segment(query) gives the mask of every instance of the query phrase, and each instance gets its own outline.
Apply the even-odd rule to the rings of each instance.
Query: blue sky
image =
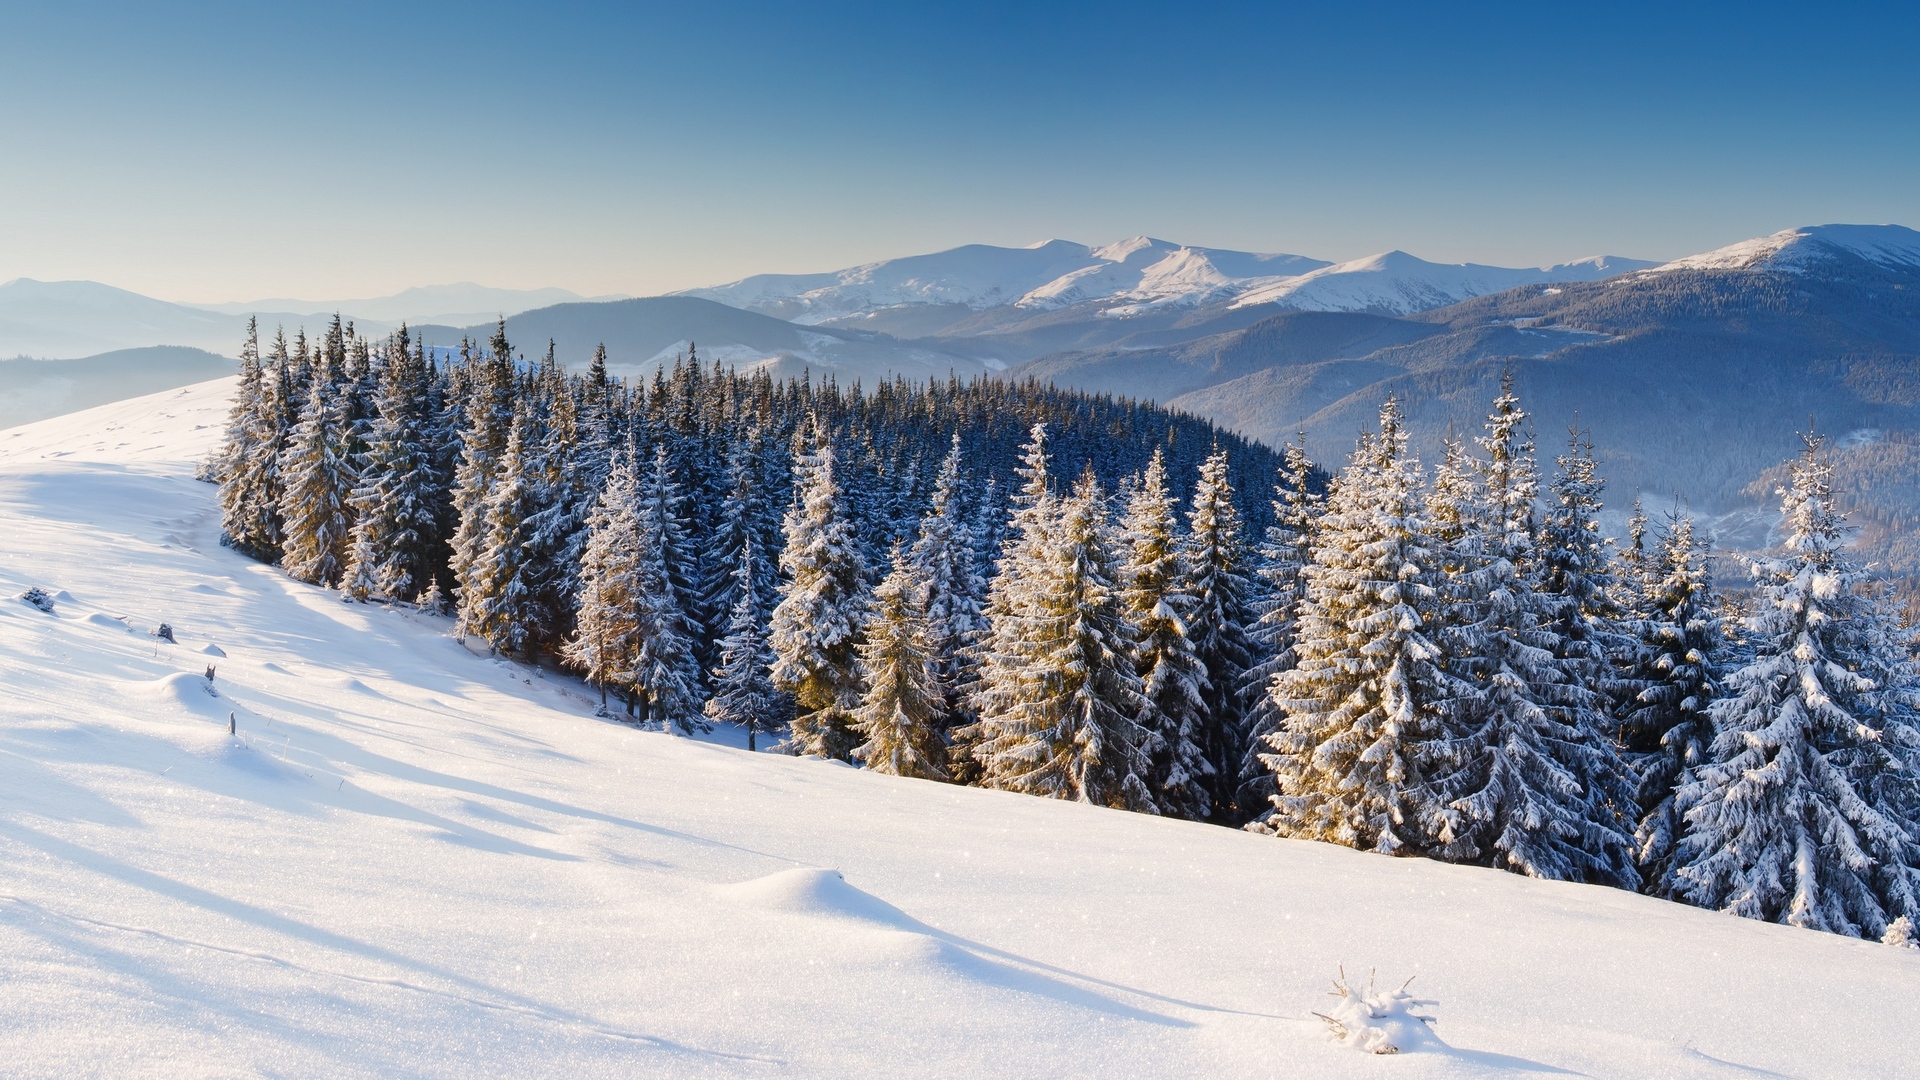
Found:
[[[1795,225],[1840,221],[1920,223],[1920,5],[1350,4],[1177,5],[631,4],[20,4],[0,2],[0,277],[95,278],[169,299],[340,298],[450,280],[644,294],[764,272],[817,270],[973,242],[1022,244],[1057,236],[1098,244],[1141,232],[1182,242],[1344,259],[1398,246],[1429,259],[1531,264],[1604,253],[1663,259]]]

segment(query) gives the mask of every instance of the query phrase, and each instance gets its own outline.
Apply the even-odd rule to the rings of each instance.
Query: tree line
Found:
[[[1751,610],[1736,613],[1714,590],[1706,535],[1682,514],[1654,524],[1636,509],[1624,544],[1600,535],[1601,481],[1590,441],[1574,436],[1544,491],[1528,418],[1508,384],[1474,443],[1449,438],[1430,476],[1411,452],[1395,401],[1331,478],[1308,459],[1303,438],[1277,452],[1152,405],[1008,380],[840,387],[705,366],[692,354],[637,386],[609,378],[602,348],[582,375],[516,357],[503,332],[440,354],[400,332],[375,344],[336,320],[318,342],[248,339],[227,442],[214,459],[228,544],[351,597],[450,611],[456,630],[520,658],[550,657],[581,673],[635,721],[690,733],[723,721],[789,749],[907,776],[1011,790],[1560,879],[1608,884],[1760,918],[1861,936],[1899,935],[1920,912],[1920,749],[1911,643],[1863,571],[1848,560],[1826,460],[1813,440],[1784,491],[1784,554],[1758,564]]]

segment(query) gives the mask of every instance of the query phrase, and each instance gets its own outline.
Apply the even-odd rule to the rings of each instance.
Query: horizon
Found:
[[[1467,14],[1402,5],[1360,11],[1234,8],[1174,16],[1148,5],[925,13],[851,3],[802,11],[750,4],[720,12],[588,4],[562,11],[440,5],[258,10],[214,2],[165,13],[114,3],[12,12],[0,131],[32,166],[0,179],[0,279],[91,280],[176,302],[212,305],[267,297],[383,297],[426,282],[485,281],[492,287],[650,296],[768,273],[815,273],[973,243],[1020,247],[1038,236],[1168,236],[1184,244],[1346,261],[1397,247],[1434,262],[1536,267],[1601,253],[1663,261],[1809,223],[1920,220],[1920,141],[1911,136],[1920,89],[1897,75],[1920,15],[1892,4],[1832,13],[1760,8],[1739,15],[1635,6],[1594,14],[1491,6]]]

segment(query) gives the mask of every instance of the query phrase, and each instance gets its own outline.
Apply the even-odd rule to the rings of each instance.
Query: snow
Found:
[[[1613,890],[1369,854],[1004,793],[940,785],[739,749],[735,732],[696,742],[592,718],[596,701],[575,680],[469,654],[437,618],[348,603],[217,546],[214,492],[191,475],[220,434],[230,379],[0,432],[0,1058],[8,1075],[1145,1076],[1474,1077],[1567,1071],[1598,1077],[1894,1076],[1911,1072],[1920,1037],[1909,1016],[1920,952],[1732,918]],[[1336,1042],[1316,1014],[1343,1007],[1324,993],[1343,968],[1433,1001],[1431,1034],[1384,1058]],[[53,615],[14,600],[32,584],[56,596]],[[1372,1001],[1404,1038],[1420,1035],[1389,1001]],[[162,620],[176,628],[177,646],[147,635]],[[226,652],[208,688],[208,646]]]
[[[1863,225],[1831,224],[1784,230],[1662,264],[1646,272],[1651,273],[1684,270],[1749,269],[1763,266],[1797,271],[1811,262],[1829,259],[1837,252],[1851,254],[1886,267],[1920,269],[1920,232],[1898,225]]]
[[[1021,249],[973,245],[938,253],[867,264],[832,273],[808,275],[762,275],[686,293],[808,324],[909,304],[959,304],[978,310],[1009,304],[1041,311],[1097,302],[1106,317],[1127,317],[1162,308],[1230,302],[1235,306],[1273,302],[1299,310],[1368,310],[1407,314],[1526,284],[1596,280],[1654,264],[1604,255],[1546,267],[1514,269],[1466,264],[1434,264],[1397,251],[1338,264],[1291,254],[1265,254],[1191,246],[1140,235],[1096,248],[1056,239]]]
[[[1366,311],[1403,315],[1444,306],[1477,296],[1535,284],[1592,281],[1647,267],[1651,263],[1612,256],[1597,256],[1551,266],[1515,269],[1471,264],[1435,264],[1397,250],[1328,266],[1303,275],[1248,288],[1235,299],[1233,307],[1274,304],[1297,310],[1330,311]]]

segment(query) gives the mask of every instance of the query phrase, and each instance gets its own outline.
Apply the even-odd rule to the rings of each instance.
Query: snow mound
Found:
[[[735,903],[764,910],[793,914],[860,921],[902,929],[922,930],[921,924],[890,904],[849,884],[838,870],[802,867],[719,888],[720,894]]]
[[[87,615],[82,621],[95,626],[121,631],[129,631],[130,627],[125,618],[117,618],[98,612],[94,612]]]
[[[218,721],[225,726],[228,708],[220,699],[218,691],[202,674],[178,672],[147,683],[138,684],[132,689],[140,696],[194,716]]]

